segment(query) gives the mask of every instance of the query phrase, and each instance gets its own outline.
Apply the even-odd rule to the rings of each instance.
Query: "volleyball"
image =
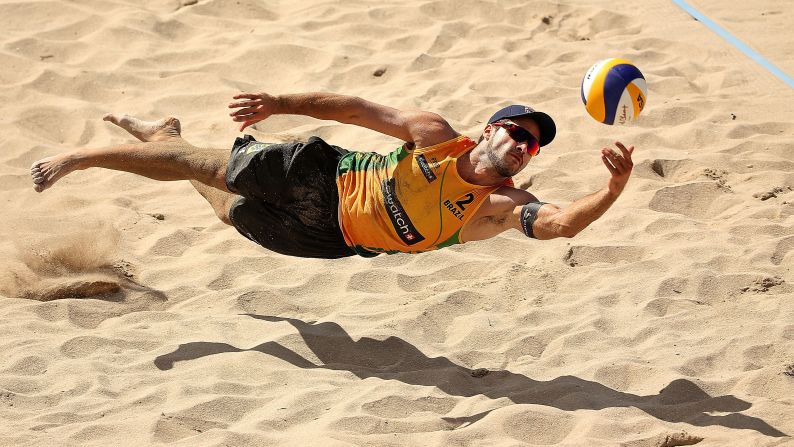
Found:
[[[611,58],[595,63],[586,73],[581,84],[581,95],[587,111],[594,119],[602,123],[610,125],[619,124],[624,125],[637,118],[646,104],[647,91],[645,79],[639,69],[627,59]]]

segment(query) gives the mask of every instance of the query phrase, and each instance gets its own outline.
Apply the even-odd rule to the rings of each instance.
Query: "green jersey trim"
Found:
[[[436,245],[436,248],[441,249],[452,245],[461,244],[460,237],[460,232],[462,228],[461,228],[445,241],[442,242]]]

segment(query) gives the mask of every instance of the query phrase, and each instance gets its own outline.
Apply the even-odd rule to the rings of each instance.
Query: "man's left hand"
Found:
[[[634,146],[625,147],[620,141],[614,143],[620,151],[620,154],[612,148],[602,148],[601,152],[602,156],[602,161],[609,170],[611,174],[608,184],[608,189],[611,194],[620,195],[628,181],[633,168],[633,164],[631,156],[634,150]]]
[[[247,127],[252,125],[267,118],[276,112],[278,100],[273,96],[263,92],[259,93],[241,93],[234,96],[233,98],[238,101],[230,103],[228,107],[236,110],[229,114],[235,122],[241,122],[240,131],[242,131]]]

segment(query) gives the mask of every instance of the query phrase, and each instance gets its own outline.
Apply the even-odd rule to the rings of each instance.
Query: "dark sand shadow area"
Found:
[[[153,361],[160,370],[170,370],[176,362],[191,360],[211,355],[232,352],[256,351],[274,356],[301,368],[320,368],[349,371],[361,378],[376,377],[385,380],[397,380],[411,385],[434,386],[452,396],[468,397],[481,394],[496,399],[505,397],[518,404],[546,405],[567,411],[582,410],[597,410],[613,407],[635,407],[658,419],[670,422],[683,422],[697,426],[719,425],[730,428],[754,430],[767,436],[782,437],[787,435],[760,419],[739,413],[750,408],[750,403],[730,395],[712,397],[690,380],[680,379],[674,380],[657,394],[645,396],[618,391],[599,383],[570,376],[562,376],[549,381],[540,381],[505,370],[493,370],[482,376],[479,370],[474,370],[458,365],[444,357],[428,357],[411,344],[395,336],[382,340],[365,337],[354,341],[339,324],[331,322],[316,323],[288,318],[247,314],[253,318],[270,322],[287,322],[295,327],[308,346],[323,363],[317,365],[276,342],[268,342],[246,349],[238,348],[225,343],[197,342],[182,344],[173,352],[158,357]],[[473,422],[484,417],[487,413],[471,416]],[[710,415],[715,412],[730,413],[726,415]]]

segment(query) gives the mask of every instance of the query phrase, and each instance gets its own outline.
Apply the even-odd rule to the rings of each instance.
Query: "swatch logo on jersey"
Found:
[[[431,183],[436,180],[436,176],[433,172],[426,159],[423,154],[421,154],[416,156],[417,163],[426,179],[427,179],[428,183]]]
[[[395,181],[393,177],[392,179],[384,180],[381,185],[381,189],[383,194],[385,207],[395,230],[402,241],[409,246],[420,242],[425,239],[416,229],[405,212],[401,204],[395,194]]]

